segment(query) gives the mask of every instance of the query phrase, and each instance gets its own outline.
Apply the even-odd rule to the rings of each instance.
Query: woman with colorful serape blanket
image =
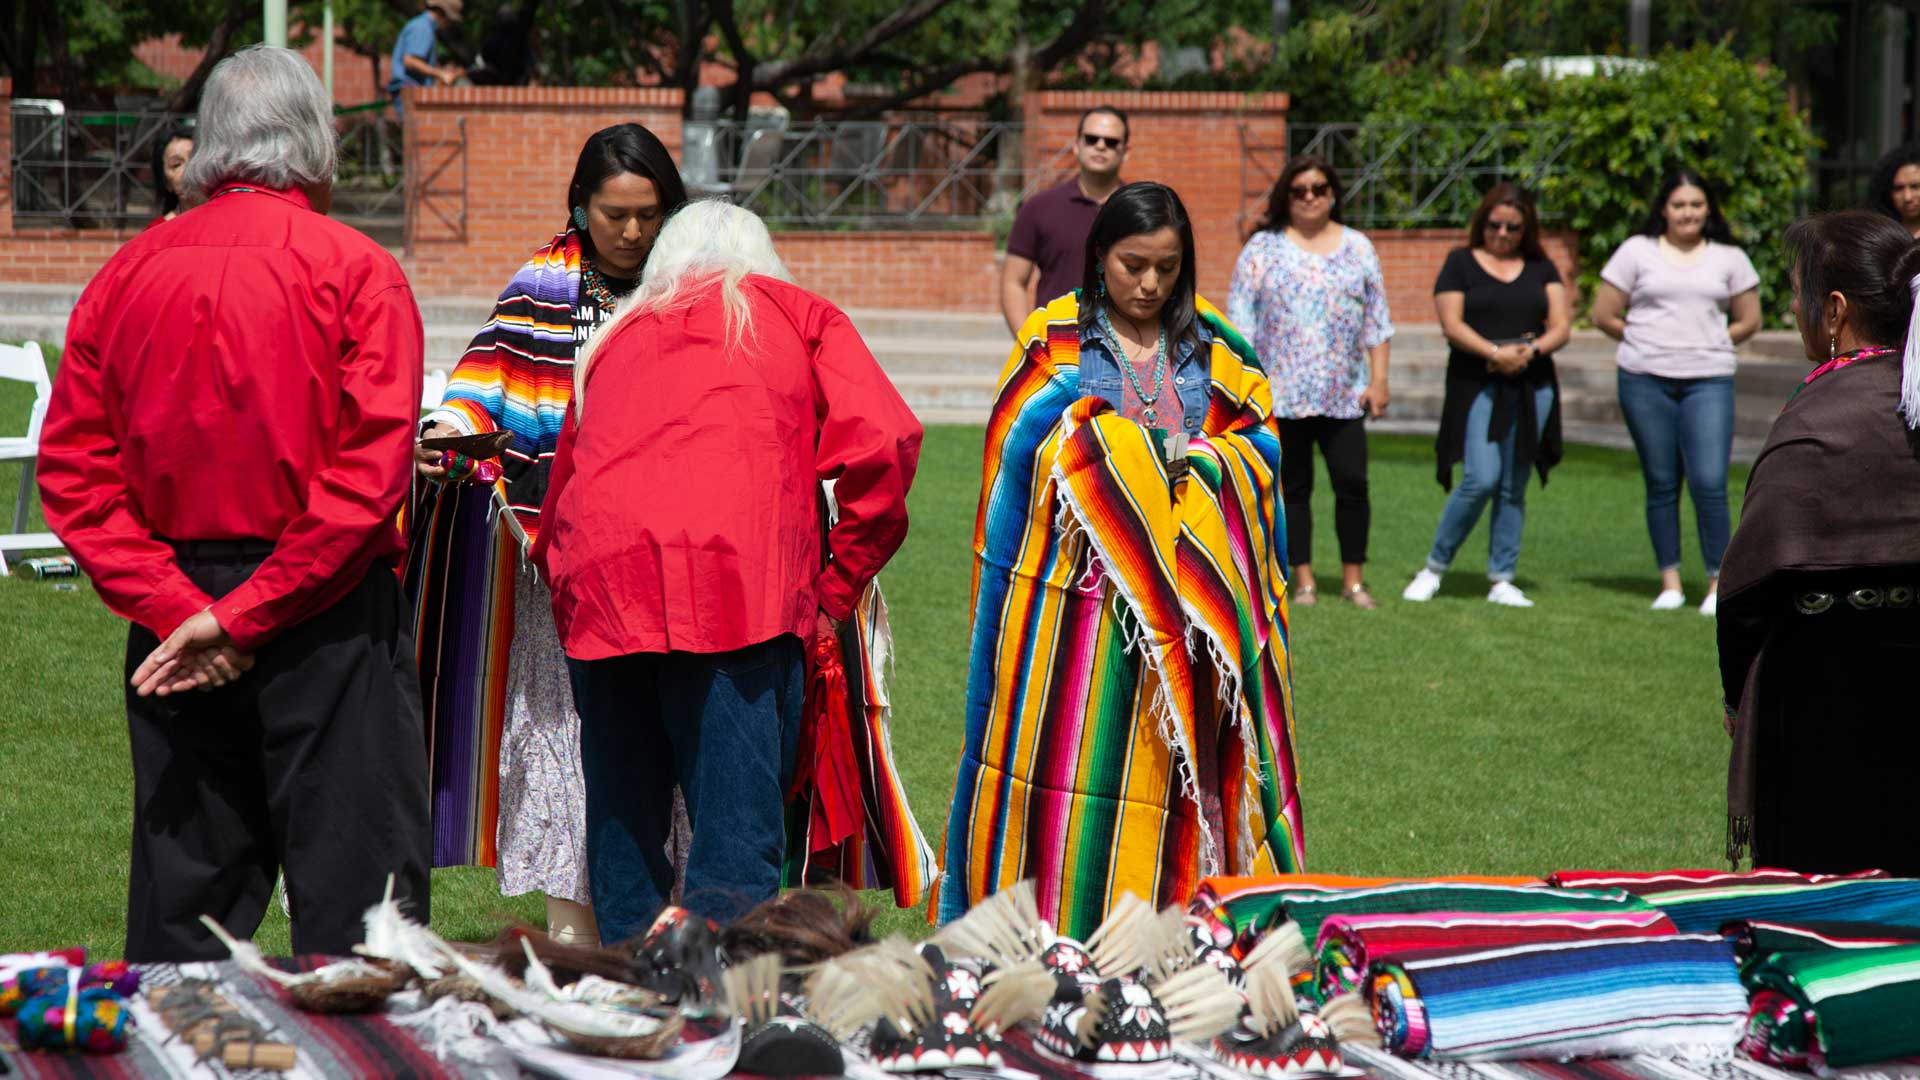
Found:
[[[1734,739],[1729,775],[1729,859],[1736,861],[1750,844],[1756,865],[1830,874],[1877,868],[1905,877],[1920,875],[1920,818],[1913,813],[1913,790],[1920,771],[1920,725],[1914,725],[1912,678],[1920,653],[1920,435],[1920,335],[1911,327],[1920,280],[1920,248],[1901,226],[1869,211],[1818,215],[1789,229],[1795,316],[1812,370],[1783,408],[1750,475],[1739,526],[1728,549],[1721,585],[1718,637],[1727,729]]]
[[[1187,901],[1202,873],[1268,873],[1298,869],[1302,848],[1292,737],[1284,540],[1277,476],[1279,452],[1268,381],[1239,332],[1196,295],[1193,235],[1179,196],[1161,184],[1125,185],[1104,204],[1091,227],[1082,287],[1028,317],[1003,375],[989,425],[975,543],[974,609],[965,742],[945,841],[944,878],[932,916],[944,924],[997,890],[1033,877],[1042,915],[1071,937],[1090,933],[1119,896],[1129,890],[1159,906]]]
[[[453,371],[442,405],[423,424],[423,438],[511,431],[500,472],[490,463],[422,448],[418,472],[433,482],[415,508],[407,579],[416,604],[416,642],[428,722],[433,794],[434,865],[497,865],[502,894],[546,893],[549,932],[562,942],[598,942],[589,900],[579,727],[547,589],[523,556],[540,530],[540,509],[558,436],[571,398],[575,353],[633,289],[664,218],[686,201],[684,186],[668,151],[646,127],[624,124],[600,130],[583,145],[567,194],[568,227],[515,273],[487,322]]]

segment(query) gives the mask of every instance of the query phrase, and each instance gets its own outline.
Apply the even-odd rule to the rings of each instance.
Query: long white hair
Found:
[[[575,360],[573,401],[577,419],[581,414],[588,371],[601,343],[609,339],[626,321],[652,313],[668,312],[693,303],[701,287],[718,278],[725,311],[724,336],[729,355],[754,339],[752,306],[739,285],[749,273],[791,282],[791,277],[775,251],[770,233],[761,218],[720,198],[689,201],[672,214],[659,233],[643,269],[640,284],[608,323],[599,327]]]

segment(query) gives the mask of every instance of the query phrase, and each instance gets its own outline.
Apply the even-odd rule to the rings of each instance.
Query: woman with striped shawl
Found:
[[[635,123],[597,131],[583,146],[567,194],[569,226],[516,273],[452,374],[442,405],[423,423],[423,437],[511,431],[514,439],[501,456],[505,476],[491,482],[468,461],[421,449],[419,473],[435,483],[416,507],[408,572],[409,593],[416,599],[418,656],[428,723],[433,787],[434,865],[495,865],[503,895],[546,894],[549,930],[559,941],[597,943],[588,885],[579,725],[547,589],[523,557],[540,530],[540,510],[558,437],[572,397],[574,354],[632,291],[665,217],[686,201],[684,185],[668,151],[650,131]]]
[[[975,541],[974,609],[965,740],[945,842],[945,873],[932,916],[945,923],[1004,886],[1035,878],[1042,913],[1065,935],[1086,936],[1120,895],[1130,891],[1159,906],[1187,901],[1202,874],[1297,871],[1303,852],[1293,754],[1278,440],[1267,380],[1245,340],[1195,292],[1195,246],[1179,196],[1162,184],[1138,183],[1122,187],[1101,207],[1089,237],[1083,287],[1031,314],[1002,376],[989,426]]]

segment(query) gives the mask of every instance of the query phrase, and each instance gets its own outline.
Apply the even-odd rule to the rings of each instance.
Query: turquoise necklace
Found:
[[[1157,343],[1150,363],[1152,371],[1152,393],[1143,388],[1132,363],[1127,358],[1123,340],[1113,326],[1108,315],[1107,305],[1101,304],[1098,315],[1101,327],[1121,351],[1120,366],[1128,382],[1143,405],[1144,417],[1148,426],[1152,426],[1157,417],[1156,402],[1161,395],[1166,368],[1166,333],[1164,322],[1160,325]]]

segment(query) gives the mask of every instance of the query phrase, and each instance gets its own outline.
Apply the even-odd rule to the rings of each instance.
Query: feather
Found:
[[[1096,988],[1087,992],[1082,998],[1083,1012],[1074,1027],[1074,1034],[1079,1045],[1085,1049],[1095,1046],[1097,1029],[1108,1016],[1111,1010],[1111,1003],[1103,989]]]
[[[1154,992],[1166,1013],[1170,1031],[1175,1039],[1187,1041],[1206,1041],[1230,1029],[1238,1022],[1244,1002],[1224,973],[1212,966],[1197,966],[1178,973],[1155,987]]]
[[[749,1030],[763,1025],[773,1018],[778,1008],[781,976],[781,956],[777,953],[766,953],[729,967],[722,975],[722,985],[726,1002],[734,1015],[741,1018]]]
[[[808,1018],[842,1040],[884,1016],[905,1034],[912,1034],[934,1019],[933,971],[917,950],[902,938],[892,938],[823,964],[807,982]]]
[[[982,991],[971,1011],[971,1020],[976,1030],[985,1033],[1001,1031],[1038,1018],[1056,993],[1057,982],[1053,974],[1036,960],[1029,960],[1011,967],[997,969],[985,978]]]
[[[281,986],[291,988],[314,985],[338,979],[387,976],[389,972],[360,960],[347,960],[329,964],[310,972],[298,974],[282,972],[266,963],[258,949],[252,943],[236,940],[216,920],[204,915],[199,919],[229,951],[234,961],[245,970],[260,975]]]
[[[1247,966],[1246,971],[1246,999],[1250,1012],[1251,1028],[1261,1036],[1269,1036],[1299,1019],[1298,1007],[1284,963],[1268,962]]]
[[[1153,956],[1157,915],[1146,902],[1130,892],[1123,894],[1110,910],[1106,918],[1086,941],[1098,973],[1106,977],[1117,977],[1131,974],[1146,965]]]
[[[660,1018],[628,1008],[555,997],[552,993],[536,988],[532,979],[523,987],[497,968],[473,962],[435,936],[433,941],[443,957],[456,969],[473,980],[490,996],[566,1035],[603,1039],[623,1039],[642,1038],[657,1034],[666,1022]],[[551,975],[546,974],[545,985],[552,986]]]
[[[983,960],[996,967],[1011,967],[1039,955],[1046,947],[1048,935],[1038,912],[1034,883],[1030,880],[1023,880],[984,899],[961,918],[950,923],[935,934],[932,939],[949,958]]]
[[[1169,906],[1160,912],[1148,931],[1148,960],[1143,966],[1143,981],[1152,986],[1194,965],[1197,957],[1186,927],[1184,912],[1179,907]]]
[[[1368,1007],[1359,994],[1350,992],[1335,996],[1322,1007],[1319,1014],[1340,1041],[1375,1047],[1381,1046],[1381,1037]]]
[[[364,942],[352,946],[352,951],[359,956],[390,961],[412,970],[425,980],[438,979],[446,973],[446,968],[434,950],[414,932],[420,927],[402,913],[398,904],[393,900],[394,878],[390,873],[382,901],[368,908],[362,917],[366,932]]]

